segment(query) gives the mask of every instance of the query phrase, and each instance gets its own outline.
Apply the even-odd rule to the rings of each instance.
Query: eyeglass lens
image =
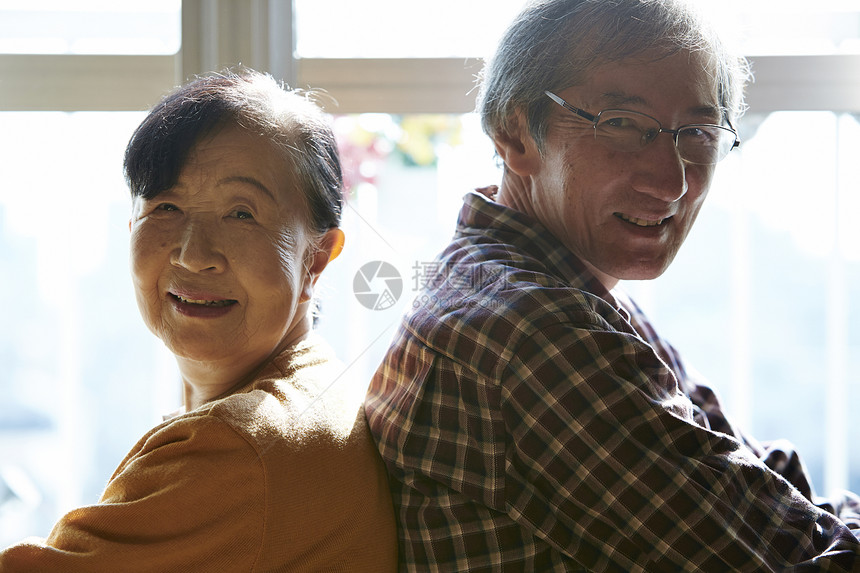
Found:
[[[598,115],[595,125],[595,138],[612,149],[629,152],[638,150],[655,140],[661,132],[661,126],[656,120],[646,115],[624,110],[606,110]],[[733,147],[736,137],[732,131],[718,126],[706,125],[683,126],[678,132],[665,130],[674,137],[680,157],[688,162],[700,164],[715,164],[726,156]]]

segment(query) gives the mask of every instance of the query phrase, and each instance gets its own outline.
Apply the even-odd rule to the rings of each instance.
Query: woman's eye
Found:
[[[253,214],[248,211],[241,209],[233,211],[232,215],[238,219],[247,220],[253,220],[254,218]]]

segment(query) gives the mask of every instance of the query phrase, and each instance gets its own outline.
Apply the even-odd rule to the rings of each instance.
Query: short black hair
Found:
[[[167,95],[154,107],[132,135],[125,152],[124,172],[132,197],[150,199],[175,185],[193,147],[204,137],[223,127],[233,125],[268,139],[282,152],[291,169],[295,172],[307,203],[310,225],[318,234],[340,225],[343,202],[343,180],[341,163],[334,134],[327,118],[320,108],[310,99],[313,93],[290,89],[269,75],[245,68],[198,77]]]

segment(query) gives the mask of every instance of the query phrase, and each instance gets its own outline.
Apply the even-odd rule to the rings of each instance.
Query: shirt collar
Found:
[[[458,219],[457,234],[464,235],[479,233],[497,237],[507,243],[516,246],[542,262],[558,277],[570,285],[601,297],[618,309],[624,309],[617,300],[580,260],[551,233],[537,221],[526,214],[493,201],[480,194],[470,192],[464,198],[464,203]]]

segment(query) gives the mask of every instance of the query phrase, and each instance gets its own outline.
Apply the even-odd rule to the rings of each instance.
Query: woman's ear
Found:
[[[306,272],[303,278],[302,291],[300,297],[300,302],[307,302],[313,297],[313,288],[323,270],[333,260],[342,252],[345,240],[345,236],[342,230],[338,228],[330,228],[323,236],[316,245],[311,247],[306,267]]]
[[[322,240],[326,243],[326,249],[328,253],[328,262],[332,261],[340,255],[343,249],[345,242],[345,234],[340,228],[330,228]]]
[[[542,163],[542,159],[539,149],[528,128],[528,123],[522,110],[517,110],[514,116],[509,121],[509,128],[506,132],[497,134],[494,138],[495,149],[509,170],[523,177],[534,175],[539,169]]]

